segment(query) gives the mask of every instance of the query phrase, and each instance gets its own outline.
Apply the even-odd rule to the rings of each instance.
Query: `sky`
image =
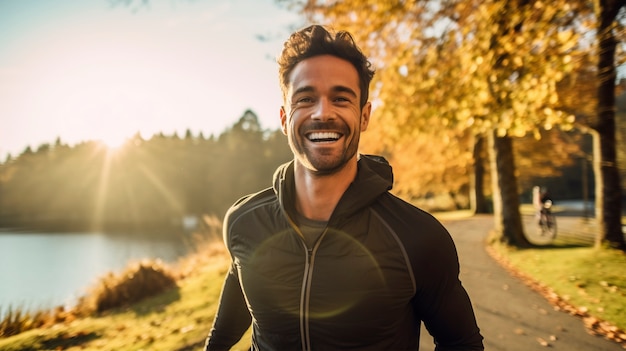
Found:
[[[136,0],[129,6],[111,6],[111,0],[0,0],[0,162],[4,161],[7,154],[18,155],[29,145],[33,150],[43,143],[54,143],[59,136],[64,143],[72,145],[87,140],[100,140],[115,147],[138,131],[146,139],[159,132],[182,135],[189,129],[193,134],[218,135],[238,120],[248,108],[257,114],[263,129],[280,128],[279,109],[282,103],[275,60],[291,30],[303,24],[301,17],[270,0],[150,0],[148,6],[138,6],[142,0]]]

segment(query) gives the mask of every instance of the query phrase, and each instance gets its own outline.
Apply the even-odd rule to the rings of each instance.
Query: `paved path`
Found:
[[[582,320],[566,313],[554,310],[553,306],[539,294],[528,287],[520,280],[512,276],[486,253],[484,240],[493,226],[493,217],[488,214],[470,218],[443,222],[455,240],[461,264],[461,279],[472,300],[479,325],[484,338],[485,350],[528,351],[541,350],[594,351],[613,351],[624,350],[619,344],[597,336],[590,335],[585,329]],[[423,329],[420,351],[434,351],[431,336]]]

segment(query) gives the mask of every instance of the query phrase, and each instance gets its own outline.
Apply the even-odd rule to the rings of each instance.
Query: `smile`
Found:
[[[313,142],[331,142],[336,141],[341,138],[341,134],[340,133],[332,132],[314,132],[307,135],[308,140],[312,141]]]

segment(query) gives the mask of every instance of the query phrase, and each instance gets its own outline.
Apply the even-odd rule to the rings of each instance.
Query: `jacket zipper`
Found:
[[[311,350],[311,339],[309,326],[310,318],[310,293],[312,274],[314,267],[315,255],[319,247],[321,242],[328,231],[328,227],[326,227],[311,249],[308,248],[302,236],[302,240],[303,246],[306,251],[306,261],[301,294],[300,316],[302,343],[302,350],[307,351]]]
[[[309,309],[310,283],[312,270],[313,250],[306,247],[304,243],[304,247],[306,251],[306,259],[301,291],[300,308],[300,324],[302,348],[303,351],[311,350],[310,342],[309,321],[308,315],[309,313]]]
[[[302,282],[300,304],[299,308],[300,318],[300,323],[301,345],[303,351],[307,351],[311,350],[311,345],[309,325],[309,318],[310,290],[313,268],[314,270],[314,261],[315,253],[327,231],[329,227],[326,227],[311,249],[308,247],[302,233],[299,228],[288,215],[287,217],[289,222],[298,235],[305,253],[306,258]]]
[[[328,225],[324,230],[315,243],[313,248],[309,249],[302,233],[299,228],[289,215],[285,212],[286,217],[291,226],[298,235],[304,249],[306,257],[303,278],[302,282],[300,304],[299,308],[300,316],[300,323],[301,345],[303,351],[311,351],[311,345],[309,325],[309,314],[310,290],[315,253],[321,242],[328,230]]]

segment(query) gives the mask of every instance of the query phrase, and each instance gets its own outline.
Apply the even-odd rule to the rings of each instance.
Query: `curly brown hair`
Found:
[[[320,25],[312,25],[293,33],[285,43],[282,52],[277,61],[279,65],[279,77],[281,89],[285,99],[289,81],[289,77],[294,68],[297,64],[305,59],[321,55],[331,55],[350,62],[355,68],[359,77],[359,85],[361,92],[360,107],[363,107],[367,102],[369,98],[369,86],[374,74],[374,69],[371,68],[371,64],[367,58],[356,44],[350,32],[344,31],[332,32]]]

